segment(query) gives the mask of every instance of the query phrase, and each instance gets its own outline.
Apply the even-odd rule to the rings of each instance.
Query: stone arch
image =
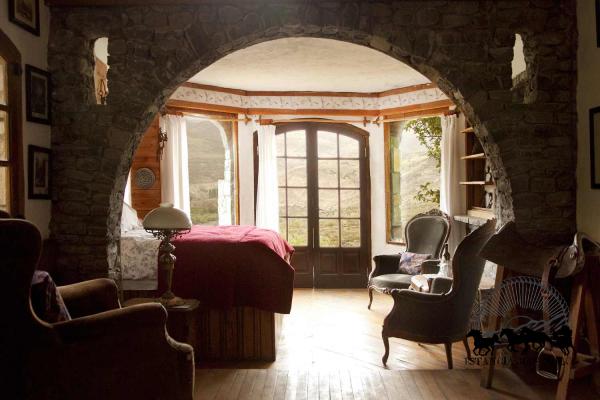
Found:
[[[518,24],[533,23],[528,31],[541,34],[549,22],[565,10],[532,9],[527,2],[504,9],[500,6],[459,1],[451,10],[435,2],[305,2],[301,3],[275,2],[266,6],[259,1],[243,7],[233,2],[210,2],[201,6],[106,7],[93,11],[78,8],[53,10],[53,39],[50,44],[50,64],[59,87],[54,94],[56,120],[53,127],[53,140],[58,161],[53,169],[63,189],[68,190],[73,181],[91,179],[67,168],[66,159],[96,168],[89,173],[100,184],[91,186],[84,201],[69,200],[70,193],[55,201],[52,226],[53,236],[74,242],[61,249],[63,265],[73,261],[80,276],[94,276],[106,271],[106,259],[91,254],[93,249],[108,248],[108,260],[116,260],[122,196],[133,152],[151,120],[178,86],[204,67],[229,53],[250,45],[278,38],[299,36],[335,39],[374,48],[414,68],[439,86],[474,126],[492,165],[498,192],[498,217],[501,222],[516,219],[522,230],[538,237],[563,238],[574,230],[574,215],[568,202],[574,188],[565,188],[553,201],[553,208],[562,215],[540,223],[528,208],[536,202],[546,203],[542,194],[533,193],[530,173],[516,202],[511,191],[514,185],[507,172],[522,174],[545,169],[539,165],[550,157],[535,151],[532,157],[518,149],[520,139],[540,140],[538,123],[558,137],[557,143],[572,134],[552,121],[545,123],[546,114],[535,114],[536,121],[522,120],[530,104],[516,110],[512,103],[510,67],[516,25],[509,15],[519,15]],[[70,82],[68,67],[74,67],[84,79],[91,73],[85,61],[89,41],[100,36],[109,36],[111,95],[103,110],[76,103],[86,92]],[[74,130],[95,121],[94,136],[82,138],[89,160],[74,154],[78,137]],[[551,45],[570,48],[570,32],[568,23],[553,33]],[[68,226],[71,217],[81,215],[92,226]],[[572,161],[558,170],[563,180],[573,168]],[[73,48],[62,46],[65,38],[72,38]],[[535,18],[522,19],[524,12],[533,13]],[[553,176],[547,182],[551,187],[558,178]],[[510,156],[511,164],[506,166],[505,156]],[[89,148],[98,143],[99,149]]]

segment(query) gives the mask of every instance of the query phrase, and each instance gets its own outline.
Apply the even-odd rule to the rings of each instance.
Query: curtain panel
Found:
[[[258,139],[258,155],[259,159],[257,193],[256,216],[256,226],[259,227],[273,230],[279,233],[279,205],[276,140],[275,133],[276,127],[273,125],[257,125]]]
[[[188,159],[187,128],[185,117],[170,115],[161,116],[160,122],[160,126],[167,134],[168,139],[164,146],[163,155],[160,165],[161,171],[161,201],[171,203],[177,208],[182,209],[189,217],[190,213],[190,203],[189,182]]]

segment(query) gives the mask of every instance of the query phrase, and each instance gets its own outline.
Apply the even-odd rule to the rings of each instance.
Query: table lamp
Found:
[[[143,228],[161,241],[159,252],[159,280],[162,274],[165,284],[166,290],[160,297],[158,301],[165,306],[175,306],[183,304],[183,300],[175,296],[171,289],[174,266],[176,258],[172,253],[176,248],[171,242],[171,240],[190,231],[191,227],[191,221],[187,214],[181,210],[176,208],[170,203],[161,203],[159,207],[152,210],[146,215],[143,221]]]

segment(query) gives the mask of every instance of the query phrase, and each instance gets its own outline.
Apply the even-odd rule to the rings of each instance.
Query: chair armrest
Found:
[[[373,258],[375,265],[370,275],[370,279],[377,276],[388,274],[392,274],[397,273],[398,269],[399,263],[401,256],[400,254],[395,254],[391,255],[378,255]]]
[[[53,324],[54,329],[56,330],[63,341],[70,343],[93,338],[113,336],[123,336],[132,331],[148,334],[158,331],[165,335],[167,334],[165,329],[167,318],[167,313],[164,307],[158,303],[145,303],[120,309],[116,309]]]
[[[424,261],[421,265],[421,274],[435,274],[439,273],[441,260],[437,259],[431,259],[433,260],[428,260]]]
[[[431,289],[431,293],[440,294],[444,294],[448,293],[451,289],[453,281],[452,278],[442,277],[435,277],[432,283]]]
[[[120,308],[118,297],[118,290],[114,280],[104,278],[102,279],[96,279],[59,287],[57,287],[66,305],[70,315],[74,318],[95,314],[106,311]]]

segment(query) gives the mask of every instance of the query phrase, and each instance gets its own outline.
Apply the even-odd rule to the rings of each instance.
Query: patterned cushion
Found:
[[[408,252],[403,252],[401,256],[398,269],[398,273],[412,275],[416,275],[421,273],[421,266],[423,262],[431,258],[431,254],[423,254]]]
[[[35,271],[32,279],[31,288],[31,304],[36,315],[45,322],[52,323],[71,320],[71,318],[64,302],[54,282],[48,273],[44,271]]]

